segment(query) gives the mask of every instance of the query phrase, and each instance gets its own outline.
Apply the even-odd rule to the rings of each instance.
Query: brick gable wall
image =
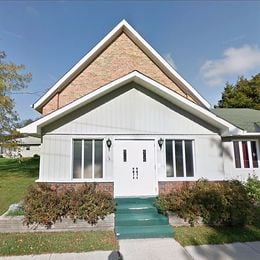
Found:
[[[123,32],[117,39],[113,42],[90,64],[59,93],[58,93],[47,103],[43,106],[42,111],[43,115],[49,114],[59,108],[64,106],[81,97],[93,91],[106,84],[130,73],[135,70],[140,72],[167,87],[173,90],[179,94],[191,100],[193,99],[185,93],[169,78],[159,69],[159,67],[124,33]]]

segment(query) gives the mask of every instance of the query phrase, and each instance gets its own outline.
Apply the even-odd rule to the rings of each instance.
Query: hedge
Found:
[[[33,224],[42,224],[49,227],[57,221],[62,221],[62,218],[69,218],[75,221],[78,219],[82,219],[91,224],[96,224],[99,219],[104,219],[105,216],[115,211],[115,204],[113,198],[108,194],[101,191],[97,191],[94,184],[85,184],[79,187],[75,188],[69,186],[65,186],[60,189],[56,186],[50,184],[42,183],[30,186],[23,202],[24,214],[25,215],[24,222],[26,225]]]

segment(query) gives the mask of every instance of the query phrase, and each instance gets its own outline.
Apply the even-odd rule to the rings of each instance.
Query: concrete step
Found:
[[[146,204],[142,203],[138,204],[128,203],[130,204],[122,204],[117,206],[116,210],[117,214],[126,213],[126,214],[137,213],[141,213],[139,214],[146,213],[157,213],[157,209],[152,205],[147,203]]]
[[[115,200],[118,206],[119,205],[124,204],[122,205],[129,204],[144,204],[149,203],[147,204],[153,205],[153,204],[155,201],[155,197],[132,197],[128,198],[116,198]]]
[[[115,225],[118,226],[142,226],[161,225],[165,225],[169,224],[168,219],[166,216],[160,215],[153,213],[146,213],[142,214],[120,214],[116,215],[115,221]]]
[[[117,204],[115,218],[115,229],[116,235],[118,239],[144,238],[154,238],[173,237],[174,235],[173,228],[169,224],[168,217],[158,213],[158,209],[154,206],[155,198],[153,197],[142,197],[138,198],[117,198],[116,201]]]
[[[126,239],[145,238],[160,238],[173,237],[174,235],[173,228],[169,225],[154,225],[150,226],[142,226],[144,227],[136,226],[116,226],[116,237],[119,239]]]

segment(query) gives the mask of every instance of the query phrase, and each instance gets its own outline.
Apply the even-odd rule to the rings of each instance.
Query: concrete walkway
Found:
[[[189,246],[185,247],[185,248],[190,255],[191,255],[194,260],[204,260],[208,259],[213,260],[248,260],[246,259],[255,260],[259,260],[260,258],[260,241],[256,242],[238,243],[237,243],[218,245],[211,245],[193,246]]]
[[[183,260],[187,260],[191,259],[183,247],[177,242],[171,238],[162,238],[158,239],[139,239],[119,240],[121,259],[119,256],[118,252],[104,251],[99,251],[84,253],[77,253],[55,254],[49,254],[30,256],[24,256],[0,257],[1,260],[66,260],[129,260],[170,260],[174,259]]]
[[[172,259],[181,260],[190,260],[191,258],[183,247],[175,240],[171,238],[162,238],[160,239],[139,239],[123,240],[119,240],[120,249],[120,253],[122,254],[124,260],[174,260]]]
[[[18,256],[4,257],[0,257],[1,260],[104,260],[116,260],[119,258],[114,257],[115,255],[113,252],[109,251],[92,251],[94,252],[78,253],[73,253],[53,254],[31,255],[29,256]]]
[[[226,244],[218,245],[188,246],[184,248],[177,242],[174,239],[166,238],[164,239],[143,239],[121,240],[119,241],[121,257],[120,259],[118,252],[104,251],[98,251],[83,253],[48,254],[31,256],[22,256],[0,257],[1,260],[84,260],[158,260],[174,260],[172,259],[185,260],[191,259],[198,260],[202,260],[206,259],[215,260],[259,260],[260,258],[260,241],[256,242]]]

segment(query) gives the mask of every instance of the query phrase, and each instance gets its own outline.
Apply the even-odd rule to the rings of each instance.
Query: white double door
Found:
[[[157,195],[157,186],[155,170],[155,155],[154,140],[116,140],[114,148],[114,191],[116,197],[123,197],[146,196],[152,196]]]

